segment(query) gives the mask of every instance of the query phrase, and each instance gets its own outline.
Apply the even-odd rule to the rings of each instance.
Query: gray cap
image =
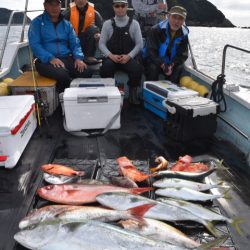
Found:
[[[180,6],[176,6],[172,7],[168,13],[172,15],[177,15],[182,16],[185,20],[187,15],[187,10],[184,8]]]
[[[124,3],[128,4],[128,1],[126,0],[113,0],[113,4],[118,3]]]

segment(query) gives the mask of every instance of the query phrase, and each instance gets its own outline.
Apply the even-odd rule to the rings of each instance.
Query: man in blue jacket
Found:
[[[187,13],[186,9],[180,6],[175,6],[170,9],[168,14],[168,18],[153,27],[149,33],[147,40],[146,50],[147,66],[146,74],[147,76],[147,80],[158,80],[158,76],[162,73],[165,77],[167,79],[175,83],[179,84],[179,80],[183,69],[184,63],[188,57],[188,38],[189,30],[184,24],[186,17]]]
[[[38,73],[46,77],[52,78],[57,81],[57,89],[60,94],[66,87],[69,87],[72,78],[80,77],[83,78],[92,76],[92,72],[83,61],[83,55],[79,41],[70,23],[61,16],[61,0],[44,0],[44,13],[35,18],[31,23],[28,34],[29,42],[35,58],[35,65]]]

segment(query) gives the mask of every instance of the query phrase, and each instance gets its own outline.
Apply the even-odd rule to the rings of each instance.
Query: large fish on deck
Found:
[[[41,168],[43,171],[49,174],[56,175],[74,176],[84,176],[85,174],[85,172],[83,171],[77,171],[69,167],[63,165],[57,164],[44,164],[46,165],[42,165]]]
[[[179,230],[163,222],[157,220],[146,218],[144,219],[146,223],[143,224],[138,221],[134,220],[121,221],[119,222],[123,227],[127,229],[156,240],[160,240],[171,244],[190,249],[193,249],[199,247],[200,245],[199,243],[193,240],[187,236]]]
[[[14,235],[14,239],[22,245],[30,249],[49,250],[92,250],[124,250],[128,249],[139,250],[161,250],[165,249],[172,250],[182,250],[186,248],[176,246],[160,241],[156,241],[127,230],[120,228],[116,226],[98,221],[90,221],[78,223],[57,224],[59,223],[51,224],[42,224],[22,230]]]
[[[126,177],[127,177],[132,180],[136,182],[141,182],[147,179],[152,176],[154,176],[157,174],[146,174],[138,170],[133,164],[127,157],[124,156],[122,157],[117,158],[117,162],[119,166],[120,170],[121,173]]]
[[[63,185],[49,185],[38,189],[38,193],[40,197],[53,202],[61,204],[78,205],[95,202],[96,200],[96,196],[103,193],[108,192],[121,192],[137,194],[143,193],[152,190],[152,187],[133,188],[129,188],[131,189],[116,186],[103,184],[97,185],[72,184],[65,184]]]
[[[203,224],[211,233],[217,237],[218,233],[214,227],[215,221],[226,221],[231,223],[234,222],[230,219],[222,216],[216,216],[216,213],[211,211],[207,212],[205,209],[203,210],[199,207],[196,208],[195,206],[190,209],[180,203],[161,202],[154,200],[138,195],[116,192],[118,193],[104,193],[96,197],[97,201],[104,206],[119,210],[126,210],[136,206],[139,206],[145,204],[152,204],[156,205],[151,208],[145,213],[144,217],[153,219],[173,222],[180,221],[194,221]]]
[[[34,210],[27,216],[21,220],[19,224],[19,228],[22,229],[34,225],[42,223],[69,222],[67,223],[74,222],[80,222],[88,220],[97,220],[105,222],[111,222],[120,220],[124,220],[133,219],[142,223],[142,219],[145,213],[150,208],[155,205],[151,204],[146,204],[141,206],[135,207],[128,210],[121,211],[102,208],[103,207],[91,206],[82,206],[60,205],[56,205],[46,206],[39,209]]]

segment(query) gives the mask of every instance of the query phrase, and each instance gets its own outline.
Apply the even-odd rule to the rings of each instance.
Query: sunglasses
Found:
[[[125,8],[126,6],[126,4],[116,4],[115,3],[114,8]]]

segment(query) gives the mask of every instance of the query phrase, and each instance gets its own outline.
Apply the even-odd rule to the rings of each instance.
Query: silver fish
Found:
[[[119,222],[123,227],[127,229],[156,240],[159,240],[183,247],[190,249],[192,249],[196,248],[200,246],[200,244],[187,236],[179,230],[163,222],[157,220],[146,218],[144,219],[146,223],[142,224],[141,222],[133,220],[121,221]]]
[[[204,193],[190,189],[190,188],[183,187],[181,188],[165,188],[157,189],[155,192],[155,194],[162,196],[168,197],[176,199],[186,200],[193,201],[207,201],[225,197],[225,194],[221,194],[217,195],[209,194]]]
[[[217,213],[209,209],[208,209],[201,205],[186,201],[182,200],[178,200],[166,198],[158,198],[157,200],[173,206],[178,206],[191,212],[199,216],[205,220],[212,221],[224,221],[230,223],[234,222],[233,221],[232,219]]]
[[[153,240],[130,231],[105,223],[97,221],[85,221],[87,222],[60,224],[42,224],[22,230],[14,235],[14,239],[22,245],[30,249],[45,250],[69,250],[67,249],[76,250],[102,250],[106,249],[111,250],[125,250],[129,249],[138,250],[161,250],[165,249],[174,250],[181,250],[186,248],[174,246],[164,242]]]
[[[108,193],[104,193],[97,196],[96,199],[99,203],[107,207],[118,210],[126,210],[131,208],[137,206],[145,204],[156,204],[145,213],[144,217],[159,220],[176,222],[174,221],[193,221],[198,222],[204,225],[213,235],[218,236],[213,223],[212,224],[213,219],[207,220],[197,213],[195,213],[185,208],[183,208],[179,205],[171,204],[154,200],[138,195],[129,194],[120,192],[115,193],[110,192]]]
[[[111,182],[111,184],[127,188],[135,188],[139,186],[132,180],[127,177],[121,176],[123,177],[117,176],[119,177],[115,176],[111,176],[110,178]]]
[[[212,167],[207,171],[197,173],[193,172],[176,171],[166,170],[157,172],[157,176],[156,177],[160,178],[164,177],[173,178],[178,178],[191,180],[198,181],[202,180],[209,175],[214,171],[217,169],[214,167]]]
[[[73,176],[57,175],[53,175],[46,173],[44,173],[43,176],[44,180],[48,183],[53,184],[62,184],[71,183],[78,182],[76,181],[80,178],[77,176]]]
[[[59,222],[61,221],[70,223],[71,222],[80,222],[88,220],[97,220],[105,222],[111,222],[120,220],[133,219],[141,220],[147,210],[154,205],[149,204],[141,206],[129,209],[130,210],[120,211],[107,209],[95,206],[82,206],[60,205],[54,205],[43,207],[32,212],[27,216],[21,220],[19,224],[19,228],[22,229],[36,224],[45,223]]]
[[[159,180],[158,180],[153,183],[153,186],[159,188],[180,188],[185,187],[198,191],[205,191],[213,188],[217,188],[220,186],[217,184],[213,184],[215,185],[209,184],[201,183],[187,180],[175,178],[164,178]]]

